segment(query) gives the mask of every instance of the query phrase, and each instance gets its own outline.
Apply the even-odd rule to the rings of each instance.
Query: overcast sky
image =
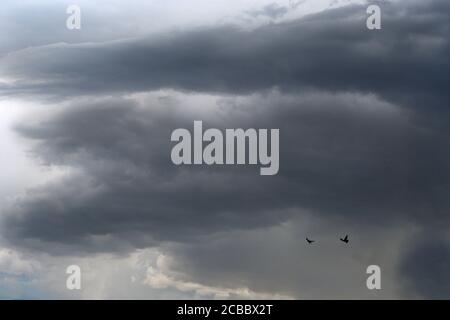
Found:
[[[382,13],[382,30],[366,29],[366,1],[262,0],[102,1],[76,1],[81,9],[81,30],[66,29],[66,7],[74,1],[3,1],[0,12],[0,149],[0,298],[169,299],[186,298],[313,298],[340,299],[450,298],[450,125],[450,58],[450,4],[448,0],[377,1]],[[206,128],[280,128],[280,170],[276,176],[260,176],[253,166],[174,166],[170,159],[172,130],[193,127],[193,120],[202,120]],[[66,267],[74,263],[82,268],[82,291],[66,290]],[[382,267],[382,290],[366,289],[366,267],[373,264]],[[338,240],[348,233],[350,241],[347,245]],[[305,237],[317,240],[313,245],[306,244]]]

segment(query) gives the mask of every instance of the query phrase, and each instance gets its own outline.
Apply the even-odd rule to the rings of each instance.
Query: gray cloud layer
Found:
[[[335,226],[363,230],[402,224],[412,224],[437,234],[445,233],[449,226],[450,159],[448,117],[449,39],[449,2],[437,0],[386,5],[382,32],[369,32],[364,25],[364,9],[355,6],[332,10],[294,22],[266,26],[253,31],[241,31],[230,27],[186,32],[165,37],[114,42],[102,44],[56,45],[29,49],[9,55],[0,61],[0,71],[17,80],[0,88],[2,95],[44,96],[59,100],[68,99],[61,109],[45,119],[18,124],[17,131],[23,136],[36,141],[35,156],[45,163],[68,166],[77,170],[64,180],[33,190],[4,218],[2,234],[13,244],[55,253],[79,252],[124,251],[172,242],[191,244],[216,234],[273,227],[301,219],[306,213],[336,222]],[[175,167],[170,160],[170,132],[177,127],[191,128],[193,120],[201,119],[207,127],[228,128],[281,128],[280,173],[272,177],[260,177],[255,167]],[[428,297],[449,297],[449,286],[439,284],[438,278],[448,278],[442,270],[449,266],[447,243],[440,241],[423,247],[413,244],[399,269],[416,294]],[[187,266],[203,261],[192,270],[192,275],[208,269],[208,262],[201,246],[177,253]],[[245,272],[254,267],[251,257],[231,275],[214,264],[214,279],[241,279],[255,285],[255,278]],[[281,275],[261,285],[302,296],[297,287]],[[120,94],[155,90],[169,88],[184,92],[152,93],[137,97],[122,98]],[[414,261],[429,256],[438,263],[428,269],[420,265],[411,268]],[[187,103],[196,97],[191,92],[210,93],[215,97],[201,96],[202,110]],[[233,260],[229,242],[213,246]],[[366,242],[383,247],[376,239]],[[420,279],[425,275],[431,280],[426,283]],[[297,257],[289,263],[299,263]]]
[[[1,88],[4,93],[29,93],[57,95],[72,95],[151,90],[162,88],[171,88],[204,92],[243,93],[275,87],[294,90],[306,87],[317,87],[328,90],[343,90],[378,93],[386,98],[412,102],[430,102],[445,107],[444,101],[449,98],[447,87],[449,76],[442,67],[448,64],[449,43],[447,42],[449,2],[441,0],[385,5],[383,13],[384,29],[378,32],[371,32],[365,28],[365,7],[355,6],[332,10],[289,23],[270,25],[247,32],[228,27],[169,34],[165,36],[100,44],[84,44],[72,45],[60,44],[28,49],[9,55],[1,61],[1,72],[18,80],[16,84]]]

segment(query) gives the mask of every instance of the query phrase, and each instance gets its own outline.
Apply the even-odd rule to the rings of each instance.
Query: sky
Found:
[[[341,1],[337,0],[242,0],[90,1],[5,0],[0,15],[0,299],[450,299],[450,147],[449,104],[450,52],[450,3],[446,0]],[[195,119],[208,128],[278,128],[280,132],[280,169],[277,175],[261,176],[252,165],[175,166],[171,161],[171,132],[178,128],[192,129]],[[82,290],[66,289],[67,266],[78,265],[82,271]],[[367,290],[367,266],[376,264],[381,268],[382,290]],[[368,4],[377,4],[381,10],[381,30],[369,30],[366,26]],[[66,29],[67,7],[74,4],[81,8],[81,30]],[[350,240],[347,245],[338,239],[347,234]],[[310,246],[304,238],[316,240]]]

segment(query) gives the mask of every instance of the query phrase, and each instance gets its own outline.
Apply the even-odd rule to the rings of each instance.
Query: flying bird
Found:
[[[306,239],[307,243],[310,244],[314,242],[315,242],[315,240],[311,240],[307,238]]]
[[[345,238],[340,238],[341,241],[347,243],[349,242],[348,235],[346,235]]]

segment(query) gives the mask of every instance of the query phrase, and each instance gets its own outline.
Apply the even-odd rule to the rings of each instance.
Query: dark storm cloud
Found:
[[[71,98],[60,110],[39,121],[24,122],[16,128],[21,135],[35,141],[34,156],[45,164],[69,166],[75,171],[65,179],[29,191],[2,219],[2,235],[11,243],[54,253],[119,251],[158,245],[165,241],[178,241],[190,244],[218,232],[230,235],[234,231],[276,226],[299,218],[304,213],[365,229],[410,223],[439,234],[450,226],[450,158],[448,116],[449,2],[437,0],[383,5],[383,30],[374,32],[365,29],[365,7],[354,6],[328,11],[293,22],[266,26],[249,32],[227,27],[179,33],[157,38],[120,41],[101,44],[55,45],[27,49],[3,58],[0,63],[1,74],[16,79],[0,87],[2,95],[46,96],[58,99]],[[177,128],[192,128],[193,120],[203,120],[205,128],[280,128],[280,172],[277,176],[261,177],[256,167],[223,166],[203,167],[188,166],[176,167],[170,161],[170,133]],[[448,267],[448,248],[444,242],[434,242],[428,246],[414,246],[402,265],[411,288],[422,296],[447,295],[447,287],[438,285],[444,266]],[[155,98],[119,98],[118,94],[172,87],[185,93],[171,93]],[[203,96],[204,107],[199,110],[186,103],[192,98],[191,91],[223,94],[217,104]],[[196,247],[185,252],[205,266],[212,249]],[[427,256],[434,263],[431,276],[422,265],[410,268],[410,262]],[[289,277],[280,276],[268,285],[289,291]],[[239,246],[239,241],[216,245],[230,261],[234,258],[229,246]],[[244,267],[231,265],[232,274],[222,278],[231,282]],[[227,271],[214,265],[215,279]],[[262,250],[258,262],[269,259]],[[251,269],[254,265],[250,257],[244,264]],[[268,276],[272,270],[269,265],[261,274]],[[419,279],[424,273],[431,277],[427,282]],[[277,253],[279,244],[275,243],[269,249]],[[112,93],[116,94],[110,98],[94,97]],[[201,273],[202,267],[194,264],[193,270]],[[189,257],[178,254],[189,265]],[[252,250],[240,250],[244,255]]]
[[[348,94],[337,95],[315,92],[302,95],[282,95],[275,92],[242,99],[225,98],[218,102],[219,106],[209,106],[210,112],[192,110],[182,101],[166,103],[163,98],[145,102],[145,107],[136,105],[132,100],[109,99],[95,103],[75,104],[42,123],[21,125],[18,129],[22,135],[40,142],[33,152],[45,163],[69,166],[78,169],[78,176],[33,192],[5,220],[5,233],[10,240],[28,245],[35,240],[87,247],[91,250],[116,250],[109,245],[144,246],[166,240],[182,241],[221,231],[276,225],[305,210],[329,217],[340,217],[353,223],[368,224],[384,224],[407,218],[430,226],[438,219],[440,227],[448,226],[450,157],[445,140],[440,134],[417,126],[410,120],[409,113],[399,108],[377,100],[374,96],[363,96]],[[192,128],[194,119],[203,119],[205,127],[230,128],[281,128],[280,174],[270,177],[260,177],[256,166],[197,166],[174,166],[170,159],[170,133],[177,127]]]
[[[140,110],[130,101],[119,99],[119,101],[109,100],[96,104],[76,105],[51,121],[35,127],[22,126],[18,129],[26,136],[43,141],[34,151],[45,163],[69,165],[83,170],[85,176],[42,190],[20,204],[15,214],[6,224],[12,227],[10,234],[12,238],[21,237],[79,245],[79,241],[83,242],[91,240],[91,250],[98,250],[94,236],[110,235],[114,238],[130,239],[137,246],[148,246],[153,240],[181,240],[188,235],[192,236],[235,227],[255,227],[273,222],[282,218],[270,214],[264,207],[270,200],[264,200],[258,193],[262,191],[264,186],[256,187],[252,181],[253,175],[248,174],[240,179],[228,169],[204,170],[193,168],[176,168],[170,161],[170,135],[172,130],[181,126],[190,127],[194,118],[182,105],[171,112],[154,105],[147,110]],[[263,200],[260,204],[246,201],[247,197]],[[78,183],[82,193],[72,192]],[[232,186],[237,180],[241,185],[241,190]],[[173,116],[184,112],[185,117]]]
[[[98,44],[60,44],[28,49],[7,56],[0,61],[2,73],[17,80],[16,84],[3,85],[0,89],[3,94],[41,94],[58,96],[151,90],[161,88],[171,88],[204,92],[245,93],[275,87],[287,90],[297,90],[304,87],[316,87],[328,90],[345,90],[377,93],[394,101],[434,104],[434,106],[447,107],[449,74],[449,44],[448,39],[450,3],[444,0],[403,2],[397,4],[383,4],[383,30],[370,32],[365,25],[366,14],[364,6],[353,6],[330,10],[292,22],[265,26],[252,31],[244,31],[231,27],[224,27],[168,34],[158,37],[120,41]]]
[[[400,268],[402,274],[407,284],[405,287],[412,291],[407,291],[408,294],[415,293],[422,297],[430,299],[448,299],[450,296],[450,274],[449,270],[450,262],[450,247],[448,241],[445,237],[445,234],[435,234],[432,232],[426,232],[418,238],[414,245],[409,248],[409,251],[404,259]]]
[[[359,299],[382,298],[388,299],[395,296],[395,269],[388,266],[395,264],[398,253],[396,246],[398,230],[398,226],[374,228],[349,227],[329,220],[316,220],[317,216],[300,215],[298,220],[292,220],[288,223],[270,228],[243,232],[236,231],[211,237],[208,241],[201,241],[174,246],[169,246],[168,251],[177,258],[170,265],[170,269],[188,274],[197,282],[213,286],[225,287],[231,283],[236,283],[240,286],[247,286],[258,292],[276,292],[300,299],[359,298]],[[365,268],[375,262],[383,268],[383,291],[367,291]],[[337,241],[337,233],[345,230],[351,234],[350,248]],[[317,241],[315,246],[305,246],[305,233]],[[396,243],[388,248],[384,247],[388,240]],[[384,237],[379,237],[380,232]]]

